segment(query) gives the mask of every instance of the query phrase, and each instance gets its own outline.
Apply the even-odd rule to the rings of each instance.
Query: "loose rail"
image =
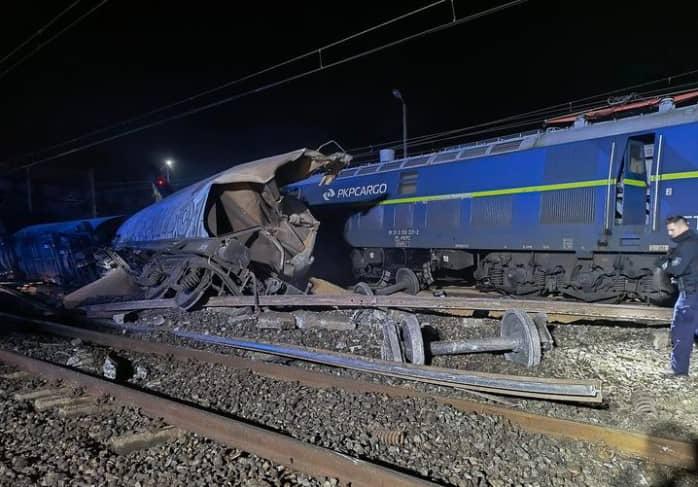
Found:
[[[184,331],[174,331],[176,336],[201,342],[276,355],[365,372],[485,392],[538,399],[549,399],[575,402],[602,403],[602,396],[599,382],[593,381],[541,378],[485,373],[385,361],[353,355],[284,344],[268,343],[237,338],[198,334]]]
[[[556,379],[496,374],[400,363],[317,349],[284,344],[269,343],[237,338],[198,334],[177,329],[172,335],[203,343],[211,343],[224,346],[271,354],[369,373],[396,377],[404,379],[464,389],[511,396],[583,403],[601,403],[603,398],[599,381]],[[46,320],[31,319],[35,326],[41,323],[44,329],[50,329],[61,325]],[[23,319],[12,314],[0,312],[0,315],[11,319]]]

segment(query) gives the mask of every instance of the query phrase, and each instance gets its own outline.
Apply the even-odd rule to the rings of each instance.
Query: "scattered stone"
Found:
[[[146,317],[141,320],[141,322],[145,325],[156,326],[160,326],[164,324],[166,320],[164,316],[160,315],[155,315],[153,316]]]
[[[135,373],[133,377],[133,380],[145,380],[148,376],[148,372],[147,368],[142,365],[136,365]]]
[[[137,321],[139,315],[135,312],[129,312],[125,313],[119,313],[112,316],[113,321],[117,324],[122,325],[128,323]]]
[[[105,358],[102,368],[103,376],[108,379],[116,381],[124,381],[129,379],[135,374],[131,364],[128,360],[111,353]]]
[[[78,350],[66,360],[66,364],[68,367],[83,368],[89,368],[94,367],[94,358],[91,352],[87,350]]]

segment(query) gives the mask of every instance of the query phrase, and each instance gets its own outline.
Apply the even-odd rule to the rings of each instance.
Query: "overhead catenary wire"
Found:
[[[653,80],[623,87],[573,100],[568,101],[522,113],[471,126],[464,127],[408,139],[408,142],[433,136],[456,132],[473,128],[522,118],[535,114],[542,116],[550,116],[572,112],[573,108],[578,111],[598,105],[600,99],[605,97],[635,89],[659,84],[665,82],[669,84],[675,80],[698,74],[698,68],[688,71],[674,74]],[[685,89],[698,87],[698,81],[674,86],[674,90],[668,93],[664,88],[642,93],[642,96],[649,96],[655,94],[662,94],[669,95],[677,93],[677,89]],[[402,142],[402,138],[368,145],[350,148],[350,152],[395,145]],[[588,103],[579,105],[584,102]]]
[[[498,131],[503,129],[524,127],[542,123],[547,118],[572,112],[572,106],[578,112],[598,106],[599,102],[590,101],[639,87],[646,86],[681,77],[685,75],[698,73],[698,69],[681,74],[667,77],[656,80],[613,90],[607,92],[522,113],[468,126],[413,137],[408,140],[408,147],[412,148],[429,143],[434,143]],[[402,142],[402,138],[348,149],[356,158],[375,154],[377,147],[397,148]],[[659,94],[670,96],[684,92],[690,88],[695,88],[698,84],[694,82],[675,86],[674,90],[667,92],[664,88],[641,93],[635,101],[643,100]],[[522,122],[515,125],[499,125],[504,123],[516,121]],[[476,130],[487,126],[493,126],[488,130]],[[578,104],[586,100],[588,103]]]
[[[40,28],[33,34],[24,41],[17,46],[0,59],[0,65],[5,62],[32,41],[41,35],[52,25],[56,22],[67,13],[80,3],[81,0],[76,0],[67,7],[60,12],[47,23]]]
[[[148,118],[154,115],[197,100],[204,97],[264,75],[297,62],[318,55],[322,67],[322,52],[352,40],[423,12],[445,3],[450,0],[438,0],[358,32],[306,52],[265,68],[236,79],[231,80],[170,103],[106,126],[85,133],[66,140],[14,158],[12,159],[22,159],[35,156],[53,150],[61,148],[80,141]],[[9,161],[3,161],[2,166]]]
[[[142,119],[213,93],[243,81],[248,80],[327,49],[415,14],[442,4],[450,0],[441,0],[404,14],[357,33],[305,53],[265,69],[236,80],[231,81],[137,116],[34,152],[4,161],[0,165],[34,156],[78,141]],[[579,109],[583,108],[580,103],[638,88],[655,85],[664,82],[670,84],[676,80],[697,74],[698,68],[653,80],[612,90],[602,93],[503,118],[480,124],[425,135],[409,139],[413,147],[416,142],[426,145],[427,141],[434,143],[445,140],[451,140],[469,135],[468,131],[472,129],[503,122],[526,119],[536,113],[540,117],[572,112],[572,108]],[[21,166],[17,169],[29,167],[65,156],[148,128],[191,115],[260,91],[274,87],[360,57],[427,33],[432,33],[432,28],[419,33],[339,61],[323,65],[316,69],[231,97],[161,120],[147,124],[114,137],[109,137],[45,158]],[[350,152],[371,149],[377,147],[395,144],[400,140],[368,145],[349,149]],[[510,2],[494,9],[505,8],[522,2]],[[453,22],[437,26],[438,30],[452,26]],[[490,12],[483,10],[477,17]],[[482,130],[477,130],[476,134],[487,133]],[[695,86],[691,83],[678,86]],[[530,121],[531,125],[542,118]],[[471,16],[460,20],[472,20]],[[492,131],[497,130],[502,127],[493,127]]]
[[[395,46],[469,22],[500,12],[504,10],[527,2],[527,0],[512,0],[512,1],[460,18],[454,21],[452,20],[424,30],[341,59],[270,83],[193,108],[134,128],[81,145],[77,147],[18,166],[9,170],[11,172],[32,167],[43,163],[70,155],[86,149],[128,136],[169,122],[187,117],[239,99],[247,96],[265,91],[311,75],[358,59]]]
[[[43,48],[52,43],[57,38],[77,24],[108,2],[108,0],[102,0],[97,4],[71,22],[66,26],[55,34],[47,39],[46,41],[39,44],[32,50],[12,64],[4,70],[0,72],[0,80],[4,78],[8,74],[21,64],[41,50]]]

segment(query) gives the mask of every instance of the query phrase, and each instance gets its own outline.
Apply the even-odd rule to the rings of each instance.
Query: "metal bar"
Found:
[[[613,142],[611,148],[611,152],[609,160],[608,172],[607,187],[606,207],[605,218],[605,223],[604,228],[606,232],[610,231],[610,222],[611,204],[610,200],[611,196],[612,172],[612,168],[614,159],[615,149],[615,142]]]
[[[519,345],[518,341],[511,338],[495,337],[490,338],[456,341],[436,341],[428,344],[431,355],[449,355],[466,353],[493,352],[509,351],[513,350]]]
[[[2,316],[33,324],[30,330],[83,340],[109,347],[116,347],[135,352],[172,356],[179,360],[195,360],[238,369],[246,369],[272,379],[299,383],[317,388],[340,388],[346,391],[359,394],[368,393],[386,394],[391,397],[411,397],[432,399],[444,404],[448,404],[462,411],[502,416],[528,431],[558,437],[602,443],[627,455],[650,460],[656,463],[690,469],[696,468],[696,452],[692,443],[663,438],[646,434],[624,431],[599,425],[557,418],[469,400],[442,396],[407,388],[357,380],[350,377],[345,377],[294,367],[285,366],[257,360],[251,360],[236,356],[135,339],[58,324],[50,321],[28,318],[1,312]]]
[[[663,135],[660,133],[659,138],[657,154],[655,172],[655,181],[653,207],[652,231],[657,231],[657,217],[659,196],[660,178],[660,170],[661,160],[663,141]]]
[[[537,300],[451,297],[431,297],[404,295],[380,296],[370,296],[355,294],[345,295],[289,295],[251,296],[230,296],[210,298],[204,306],[211,307],[271,306],[284,307],[377,307],[392,308],[445,310],[470,310],[503,311],[516,308],[532,313],[540,312],[555,315],[575,316],[580,318],[627,321],[635,322],[640,321],[662,324],[671,323],[672,309],[637,305],[621,305]],[[160,309],[177,307],[173,299],[158,299],[86,305],[81,308],[91,316],[113,312],[147,309]]]
[[[391,362],[364,357],[291,345],[261,342],[237,338],[200,334],[179,330],[172,332],[175,336],[218,345],[282,356],[327,365],[383,375],[389,375],[414,380],[436,381],[440,383],[475,387],[506,395],[529,397],[536,394],[556,395],[576,401],[597,403],[602,401],[599,382],[593,381],[562,381],[551,379],[483,373]]]
[[[176,401],[140,391],[12,352],[0,350],[0,361],[38,375],[55,380],[59,379],[77,384],[93,395],[109,395],[130,406],[136,407],[149,416],[163,419],[168,423],[188,431],[196,433],[235,448],[246,451],[296,470],[318,477],[337,478],[355,485],[372,486],[426,486],[435,484],[355,458],[302,442],[287,436],[180,403]]]
[[[274,344],[231,338],[197,334],[188,332],[174,332],[173,335],[204,343],[217,343],[221,345],[294,358],[381,375],[385,375],[462,389],[482,391],[514,396],[553,400],[598,403],[602,401],[600,384],[596,381],[557,379],[496,374],[402,364],[340,353],[288,345]],[[55,334],[59,329],[64,335],[70,327],[53,322],[34,318],[28,319],[0,311],[0,316],[31,323],[36,327]],[[80,329],[79,333],[97,333]],[[329,361],[320,361],[324,356]],[[275,346],[280,349],[274,351]]]

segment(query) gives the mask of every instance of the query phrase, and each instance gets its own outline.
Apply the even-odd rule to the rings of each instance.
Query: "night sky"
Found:
[[[401,107],[390,91],[399,87],[409,107],[409,136],[415,136],[469,125],[567,101],[697,68],[698,17],[681,3],[661,2],[648,9],[638,2],[530,1],[521,6],[404,44],[216,108],[47,163],[34,171],[36,178],[60,179],[92,165],[100,186],[152,177],[161,161],[171,156],[177,163],[174,181],[188,182],[237,163],[302,147],[314,147],[334,138],[347,149],[401,138]],[[0,161],[27,153],[161,106],[300,54],[429,3],[424,1],[380,2],[187,2],[111,0],[0,80],[3,134],[0,138]],[[72,2],[29,0],[3,3],[0,58]],[[452,12],[448,3],[375,34],[326,51],[327,63],[449,20]],[[166,116],[313,68],[318,59],[310,59],[161,114]],[[455,0],[458,17],[505,2]],[[99,2],[83,0],[61,25]]]

